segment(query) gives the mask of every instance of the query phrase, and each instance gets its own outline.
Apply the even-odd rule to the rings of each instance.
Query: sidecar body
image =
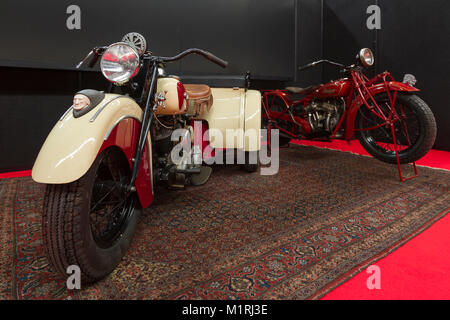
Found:
[[[213,88],[204,84],[184,84],[176,77],[158,78],[157,96],[164,97],[164,103],[160,104],[155,112],[157,116],[165,115],[186,114],[194,119],[205,122],[209,131],[209,141],[212,148],[228,149],[233,148],[250,152],[259,151],[260,145],[261,103],[261,95],[259,91],[236,87],[230,88]]]

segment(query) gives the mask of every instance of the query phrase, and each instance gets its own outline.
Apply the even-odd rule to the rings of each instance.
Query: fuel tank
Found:
[[[185,99],[185,90],[182,84],[178,79],[171,77],[166,77],[164,78],[159,78],[157,81],[157,87],[156,94],[155,98],[158,105],[157,109],[155,111],[155,115],[171,115],[182,114],[187,112],[187,105]]]
[[[346,78],[330,82],[326,84],[324,84],[320,86],[315,90],[314,95],[318,97],[319,98],[330,98],[343,97],[348,95],[352,87],[352,83],[350,79]]]

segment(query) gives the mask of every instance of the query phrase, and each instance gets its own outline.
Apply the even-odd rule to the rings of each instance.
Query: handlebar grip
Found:
[[[219,58],[211,53],[207,51],[202,50],[204,57],[213,62],[217,64],[223,68],[225,68],[228,66],[228,62],[224,60]]]
[[[304,71],[302,70],[308,69],[317,65],[318,64],[314,62],[312,63],[311,63],[301,67],[299,67],[299,71]]]

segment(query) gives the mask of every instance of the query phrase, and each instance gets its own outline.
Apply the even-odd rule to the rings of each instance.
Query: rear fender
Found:
[[[353,138],[354,134],[355,122],[358,110],[364,103],[360,97],[358,96],[352,103],[349,110],[346,121],[345,139],[350,140]],[[394,82],[387,82],[387,85],[391,93],[396,92],[410,93],[419,92],[420,90],[409,85],[404,83],[398,82],[392,81]],[[367,88],[373,97],[374,96],[386,92],[386,87],[385,83],[380,83]]]
[[[93,109],[86,114],[78,118],[74,118],[72,110],[67,111],[56,124],[45,141],[39,153],[32,170],[32,177],[35,182],[50,184],[61,184],[70,183],[79,179],[88,171],[98,154],[109,146],[118,146],[127,158],[131,168],[142,116],[142,111],[135,101],[128,97],[112,94],[106,94],[104,99]],[[150,137],[148,142],[136,182],[136,187],[141,204],[145,209],[153,200]]]

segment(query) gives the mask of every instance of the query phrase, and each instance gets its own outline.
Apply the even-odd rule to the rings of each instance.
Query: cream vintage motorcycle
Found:
[[[260,149],[261,96],[259,92],[245,88],[211,88],[206,85],[183,84],[178,77],[167,75],[164,68],[167,63],[177,61],[190,54],[200,55],[224,68],[228,63],[206,51],[198,49],[189,49],[173,57],[156,56],[146,49],[146,39],[138,33],[129,33],[119,42],[109,46],[95,47],[77,67],[87,62],[92,68],[99,58],[101,70],[105,78],[111,82],[109,93],[88,89],[74,94],[73,104],[61,117],[48,136],[37,157],[32,172],[33,181],[47,184],[43,210],[43,239],[49,260],[56,271],[67,278],[67,268],[72,265],[79,266],[83,283],[94,282],[106,276],[115,268],[128,249],[142,209],[149,207],[154,199],[155,184],[164,183],[173,188],[182,188],[187,184],[198,185],[206,183],[213,169],[202,161],[205,148],[209,147],[218,150],[234,148],[244,155],[243,168],[250,172],[256,171],[258,167],[255,155]],[[238,133],[228,140],[225,132],[229,129],[235,129]],[[252,144],[247,135],[250,130],[258,133]],[[204,137],[209,138],[206,144]]]

